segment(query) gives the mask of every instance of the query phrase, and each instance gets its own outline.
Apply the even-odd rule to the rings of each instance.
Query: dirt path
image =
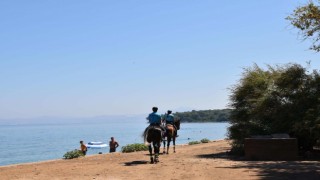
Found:
[[[182,145],[176,147],[177,153],[172,153],[160,156],[160,163],[156,164],[150,164],[147,152],[123,153],[118,153],[89,156],[82,158],[70,160],[58,160],[36,163],[7,166],[0,167],[0,180],[23,179],[89,179],[143,179],[170,179],[174,180],[187,179],[282,179],[320,179],[320,163],[315,161],[278,162],[270,161],[266,162],[254,161],[250,162],[237,160],[232,160],[224,153],[230,148],[228,142],[223,140],[197,145]]]

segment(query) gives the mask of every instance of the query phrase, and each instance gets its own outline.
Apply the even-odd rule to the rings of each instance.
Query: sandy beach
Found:
[[[65,179],[115,179],[170,179],[174,180],[185,179],[277,179],[320,179],[320,162],[316,161],[246,161],[240,158],[232,158],[225,153],[230,149],[229,143],[225,139],[204,144],[190,145],[180,145],[176,147],[176,153],[173,153],[171,148],[170,154],[161,154],[159,164],[150,164],[147,151],[130,153],[120,153],[93,155],[71,160],[55,160],[43,162],[13,165],[0,167],[0,180],[23,179]]]

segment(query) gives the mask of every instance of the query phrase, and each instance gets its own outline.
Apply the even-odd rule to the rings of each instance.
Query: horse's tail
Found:
[[[142,135],[142,136],[144,139],[144,144],[148,146],[151,144],[147,141],[149,127],[147,127],[144,131]]]
[[[150,143],[145,140],[144,143],[146,146],[150,146],[151,143]]]

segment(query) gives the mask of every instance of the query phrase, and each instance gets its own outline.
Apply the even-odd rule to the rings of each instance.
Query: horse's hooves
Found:
[[[176,153],[176,151],[173,152]]]
[[[168,152],[165,154],[169,154],[169,152]]]

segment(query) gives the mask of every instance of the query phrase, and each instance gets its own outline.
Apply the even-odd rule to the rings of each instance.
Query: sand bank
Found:
[[[89,179],[125,179],[151,179],[155,178],[160,179],[174,179],[178,180],[183,179],[275,179],[320,179],[320,162],[314,161],[246,161],[229,157],[226,153],[230,148],[229,143],[223,140],[208,143],[195,145],[180,145],[176,147],[176,154],[171,151],[169,155],[160,155],[160,162],[157,164],[150,164],[149,159],[148,152],[120,153],[94,155],[76,159],[68,160],[56,160],[34,163],[5,166],[0,167],[0,179],[6,180],[17,179]]]

